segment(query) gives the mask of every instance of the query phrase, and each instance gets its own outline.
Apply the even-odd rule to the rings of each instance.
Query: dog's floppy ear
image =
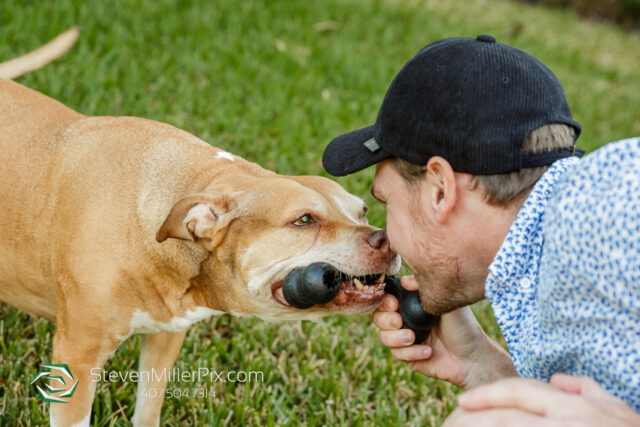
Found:
[[[198,242],[207,250],[212,251],[223,239],[227,228],[234,216],[229,213],[230,205],[230,197],[224,194],[219,195],[202,193],[194,193],[181,198],[175,203],[156,235],[156,241],[162,242],[169,238],[173,238]]]

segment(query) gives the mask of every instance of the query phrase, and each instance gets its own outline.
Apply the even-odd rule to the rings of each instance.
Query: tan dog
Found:
[[[86,117],[35,91],[5,79],[0,79],[0,215],[0,299],[25,311],[58,322],[53,345],[53,363],[66,363],[79,383],[68,404],[51,403],[51,420],[53,426],[88,425],[96,383],[88,381],[91,369],[100,368],[126,338],[135,333],[143,334],[139,370],[160,370],[172,367],[189,325],[218,313],[259,316],[264,319],[315,319],[331,313],[367,313],[380,303],[382,289],[344,283],[335,301],[303,311],[286,305],[279,288],[286,274],[297,267],[320,261],[329,263],[351,276],[396,272],[401,261],[390,249],[385,233],[367,225],[364,203],[330,180],[316,176],[290,177],[277,175],[166,124],[134,117]],[[134,422],[138,425],[158,425],[163,396],[148,399],[143,391],[151,387],[162,389],[167,383],[154,378],[139,383]]]

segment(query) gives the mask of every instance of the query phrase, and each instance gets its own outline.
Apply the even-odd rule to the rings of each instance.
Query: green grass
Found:
[[[569,12],[503,1],[376,1],[358,0],[292,1],[112,1],[108,2],[3,0],[0,4],[0,62],[35,48],[76,23],[84,29],[76,47],[60,60],[17,81],[47,94],[84,113],[94,115],[136,115],[167,122],[283,174],[324,174],[319,160],[324,147],[336,134],[373,123],[387,86],[401,66],[422,46],[441,37],[487,33],[536,55],[557,74],[565,88],[576,119],[585,127],[579,145],[591,150],[609,141],[640,134],[640,79],[640,37],[609,25],[578,19]],[[411,372],[377,343],[375,328],[364,318],[335,317],[320,323],[305,322],[273,324],[224,316],[191,327],[177,364],[182,370],[204,365],[219,370],[263,370],[266,381],[252,384],[215,384],[215,399],[169,399],[163,407],[162,425],[239,423],[264,424],[439,424],[456,404],[456,387]],[[55,325],[0,304],[0,425],[35,425],[47,422],[48,409],[29,384],[40,363],[49,362]],[[112,383],[100,385],[94,407],[94,425],[126,425],[133,412],[135,386]],[[384,208],[367,194],[374,172],[369,170],[339,180],[348,190],[363,197],[369,205],[372,224],[384,225]],[[136,368],[138,339],[127,340],[105,369],[122,370]],[[501,339],[488,304],[482,302],[473,307],[487,332]]]

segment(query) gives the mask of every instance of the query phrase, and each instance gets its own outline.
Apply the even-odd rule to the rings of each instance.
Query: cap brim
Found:
[[[340,136],[336,138],[325,148],[322,160],[323,166],[328,173],[334,176],[345,176],[362,170],[392,156],[379,147],[374,153],[363,144],[375,137],[375,126],[370,126]]]

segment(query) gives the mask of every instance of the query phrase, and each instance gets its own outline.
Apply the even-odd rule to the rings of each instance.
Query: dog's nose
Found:
[[[369,235],[366,239],[367,243],[372,247],[379,250],[386,252],[390,252],[390,245],[387,237],[386,230],[382,229],[384,230],[379,230],[375,231]]]

